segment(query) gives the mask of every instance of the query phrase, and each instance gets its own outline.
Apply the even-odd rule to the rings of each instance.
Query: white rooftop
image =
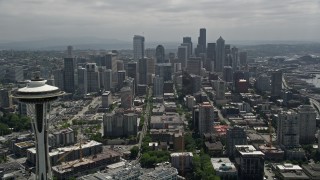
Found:
[[[263,155],[265,154],[260,151],[258,151],[253,147],[255,146],[249,145],[235,145],[235,147],[239,152],[242,155]]]

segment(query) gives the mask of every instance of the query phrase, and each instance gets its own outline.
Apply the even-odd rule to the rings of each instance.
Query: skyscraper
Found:
[[[149,59],[145,58],[142,58],[138,60],[139,64],[138,62],[139,69],[138,67],[139,75],[139,82],[137,83],[142,84],[147,84],[147,60]]]
[[[205,66],[205,68],[209,71],[214,71],[214,63],[216,56],[216,43],[208,43],[207,46],[207,62]]]
[[[247,136],[243,128],[236,126],[231,128],[230,127],[227,131],[226,136],[226,145],[227,153],[229,157],[234,157],[235,153],[235,145],[246,145],[247,143]]]
[[[223,72],[223,69],[225,61],[225,40],[220,36],[216,43],[217,47],[216,45],[216,52],[215,67],[215,71],[218,72]]]
[[[157,75],[154,78],[153,83],[154,81],[153,90],[153,96],[156,97],[162,97],[163,95],[163,88],[164,84],[163,82],[163,78]]]
[[[144,46],[145,38],[142,36],[138,35],[134,35],[133,42],[133,56],[134,60],[138,61],[139,59],[144,58],[144,51],[145,47]]]
[[[163,46],[162,45],[158,45],[156,48],[156,62],[159,63],[165,63],[165,50]]]
[[[177,53],[178,59],[181,64],[183,69],[187,68],[186,67],[187,62],[188,58],[187,59],[188,55],[188,50],[187,48],[189,47],[184,46],[180,46],[178,47],[178,51]]]
[[[162,77],[164,81],[168,81],[172,80],[172,67],[171,63],[163,63],[159,64],[156,64],[156,68],[155,75],[159,75],[159,77]]]
[[[109,91],[111,91],[113,87],[113,81],[112,83],[113,75],[113,74],[111,69],[108,69],[103,72],[104,80],[103,87],[104,85],[104,90]]]
[[[247,64],[247,52],[242,51],[242,52],[239,53],[239,62],[241,66],[246,66]]]
[[[124,81],[126,78],[126,71],[122,70],[123,71],[118,71],[117,76],[118,76],[117,79],[118,81],[117,86],[118,84],[118,89],[121,89],[123,87]]]
[[[271,75],[271,94],[272,96],[276,96],[277,97],[281,95],[282,85],[282,71],[280,70],[276,70],[278,71],[273,71]]]
[[[188,55],[189,58],[193,53],[193,46],[191,37],[183,37],[183,44],[189,44]]]
[[[299,121],[298,114],[295,112],[291,110],[287,111],[282,111],[282,112],[278,114],[277,129],[277,140],[278,144],[287,149],[288,148],[295,148],[300,146],[299,141]]]
[[[129,63],[128,61],[127,68],[127,76],[135,79],[136,82],[137,80],[137,73],[138,73],[137,69],[138,65],[137,67],[137,62],[131,61]]]
[[[187,72],[190,74],[201,75],[202,65],[202,63],[201,58],[197,57],[192,57],[194,58],[190,58],[187,62]]]
[[[96,65],[96,63],[87,63],[86,66],[87,74],[87,78],[88,90],[87,88],[88,93],[93,92],[99,92],[100,88],[100,78],[98,69]]]
[[[56,87],[47,85],[45,80],[41,79],[37,76],[31,80],[26,87],[20,89],[15,93],[15,97],[22,103],[27,104],[27,108],[28,114],[31,114],[32,126],[34,134],[35,132],[36,148],[36,169],[35,173],[36,175],[36,179],[46,180],[52,178],[51,166],[49,154],[48,137],[48,124],[47,113],[49,112],[48,108],[50,103],[55,100],[60,96],[65,93],[61,91]]]
[[[213,129],[214,119],[214,111],[213,104],[212,106],[209,102],[205,102],[199,105],[199,134],[202,135],[205,133],[212,133]]]
[[[83,95],[87,94],[87,90],[88,86],[87,81],[87,71],[86,69],[82,67],[78,67],[78,92],[79,94],[83,94]]]
[[[314,108],[312,106],[308,105],[301,105],[298,107],[299,123],[299,140],[300,144],[310,144],[314,143],[315,139],[316,129],[317,131],[316,122],[316,112]]]
[[[75,76],[74,78],[75,70],[75,59],[73,58],[64,58],[64,90],[68,93],[74,93],[75,89]]]
[[[54,82],[55,86],[62,90],[64,90],[64,70],[60,69],[57,70],[56,69],[53,73],[54,77]]]
[[[67,56],[68,58],[72,58],[73,56],[73,46],[69,45],[67,48]]]
[[[202,53],[206,53],[206,30],[205,28],[201,28],[200,31],[200,36],[198,38],[198,44],[196,49],[196,53],[195,53],[197,57]]]
[[[232,63],[232,67],[234,73],[238,68],[238,48],[234,47],[231,49]]]

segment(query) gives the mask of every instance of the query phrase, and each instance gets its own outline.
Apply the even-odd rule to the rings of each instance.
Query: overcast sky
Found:
[[[227,40],[303,40],[320,41],[320,0],[0,0],[0,40],[12,40],[16,41],[57,37],[98,37],[131,41],[134,34],[142,34],[146,37],[146,41],[181,41],[183,36],[191,36],[196,43],[200,27],[205,27],[207,31],[207,41],[215,41],[220,35]]]

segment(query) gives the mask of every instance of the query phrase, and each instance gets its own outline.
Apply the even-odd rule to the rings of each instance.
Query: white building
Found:
[[[211,158],[211,163],[213,167],[216,172],[216,175],[222,178],[223,179],[237,179],[238,172],[235,166],[230,160],[229,158],[225,158],[222,157],[218,158]]]

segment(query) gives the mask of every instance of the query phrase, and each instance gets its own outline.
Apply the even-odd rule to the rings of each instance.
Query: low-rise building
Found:
[[[229,158],[211,158],[211,162],[213,167],[216,172],[216,175],[220,177],[222,179],[237,179],[237,177],[238,173],[236,168],[234,164],[231,162]]]
[[[171,159],[171,163],[173,167],[174,167],[180,171],[188,171],[192,169],[192,162],[193,156],[192,152],[180,152],[178,153],[171,153],[170,155]]]
[[[302,169],[299,165],[295,165],[288,163],[284,164],[282,164],[276,165],[276,176],[281,179],[284,180],[308,180],[309,178],[302,170]]]
[[[302,166],[303,170],[308,177],[312,180],[319,180],[320,178],[320,164],[303,164]]]

